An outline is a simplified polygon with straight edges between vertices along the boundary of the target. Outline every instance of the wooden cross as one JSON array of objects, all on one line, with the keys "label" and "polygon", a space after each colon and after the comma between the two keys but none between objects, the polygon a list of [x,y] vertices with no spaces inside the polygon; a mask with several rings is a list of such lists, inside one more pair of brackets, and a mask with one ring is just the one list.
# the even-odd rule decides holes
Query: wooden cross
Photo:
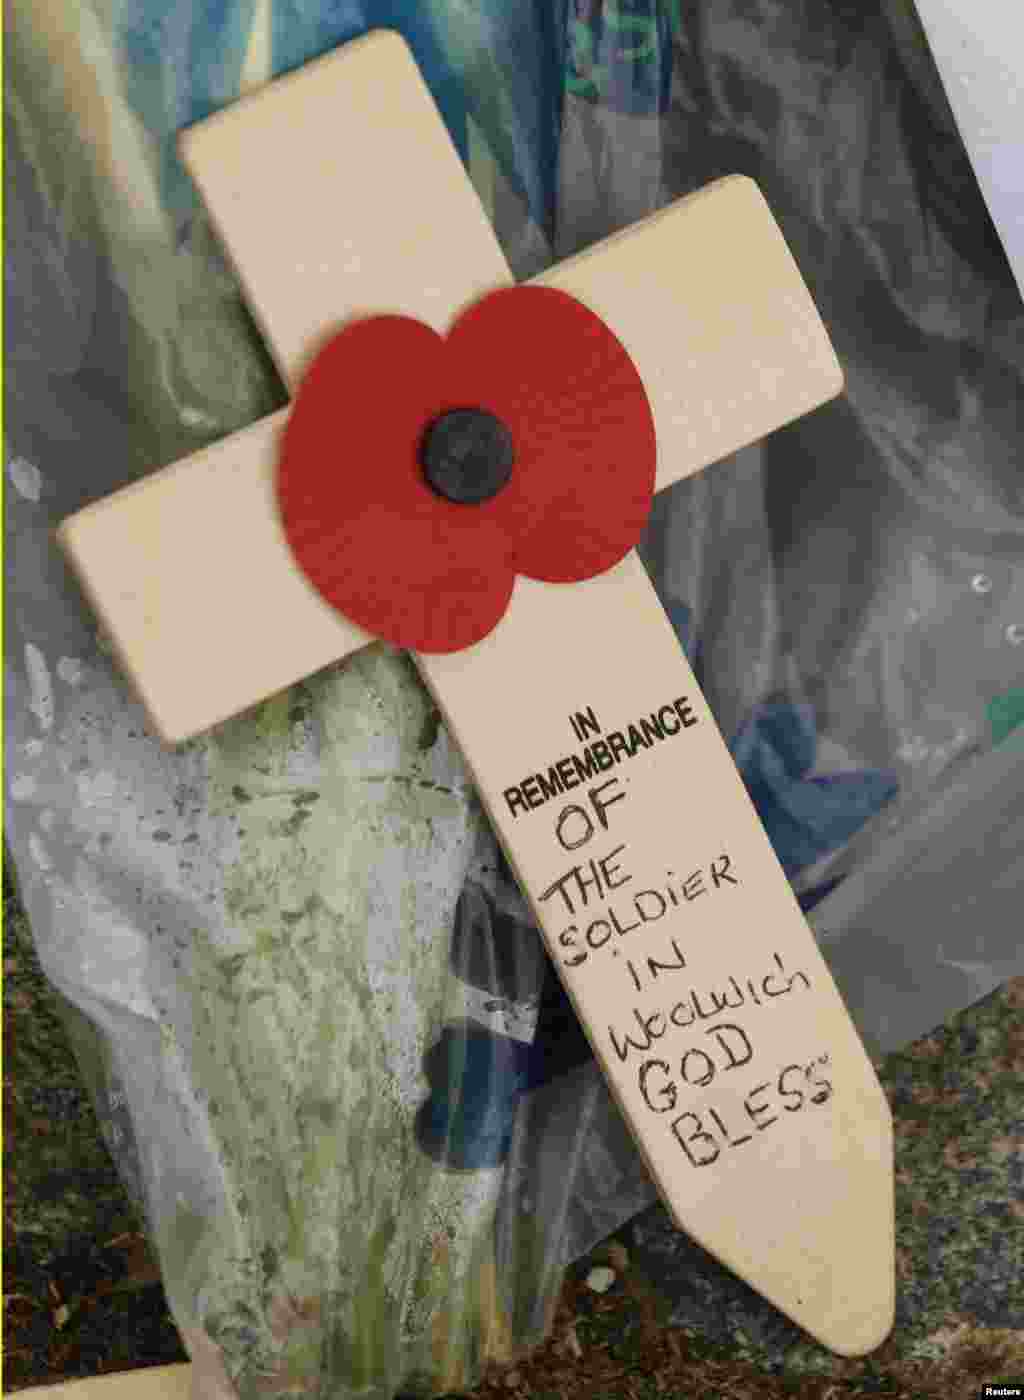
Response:
[{"label": "wooden cross", "polygon": [[[829,1349],[854,1356],[876,1348],[892,1328],[894,1297],[892,1138],[887,1100],[638,556],[632,551],[618,565],[581,583],[549,584],[518,577],[506,616],[485,639],[459,652],[415,655],[421,674],[466,756],[473,778],[604,1073],[674,1222]],[[497,242],[404,42],[380,30],[274,83],[183,134],[183,152],[286,382],[295,389],[327,333],[353,318],[400,312],[444,333],[456,311],[512,279]],[[203,731],[373,640],[330,608],[295,566],[274,501],[275,462],[287,409],[70,517],[59,538],[161,737],[172,744]],[[738,176],[716,182],[534,279],[570,294],[610,326],[641,375],[656,428],[659,490],[767,434],[840,393],[843,376],[798,270],[755,184]]]}]

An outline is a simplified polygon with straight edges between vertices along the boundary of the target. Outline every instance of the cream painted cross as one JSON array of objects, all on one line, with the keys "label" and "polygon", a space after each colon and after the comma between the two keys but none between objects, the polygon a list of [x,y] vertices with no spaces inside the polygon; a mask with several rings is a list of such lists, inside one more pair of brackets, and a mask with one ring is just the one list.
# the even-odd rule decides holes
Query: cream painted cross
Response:
[{"label": "cream painted cross", "polygon": [[[506,617],[484,641],[458,653],[416,656],[420,672],[465,754],[478,789],[608,1081],[673,1221],[812,1335],[842,1355],[870,1351],[890,1332],[895,1298],[891,1119],[882,1089],[636,552],[585,583],[546,584],[518,578]],[[511,278],[496,240],[404,42],[384,30],[365,37],[254,94],[185,133],[183,152],[287,384],[296,386],[327,333],[350,318],[390,311],[415,317],[442,333],[458,310]],[[163,740],[174,743],[201,732],[373,640],[324,604],[293,563],[274,507],[275,449],[287,409],[69,518],[59,537]],[[658,488],[669,486],[839,394],[843,376],[797,268],[756,186],[739,177],[721,180],[536,278],[569,293],[599,315],[624,345],[644,382],[658,434]]]}]

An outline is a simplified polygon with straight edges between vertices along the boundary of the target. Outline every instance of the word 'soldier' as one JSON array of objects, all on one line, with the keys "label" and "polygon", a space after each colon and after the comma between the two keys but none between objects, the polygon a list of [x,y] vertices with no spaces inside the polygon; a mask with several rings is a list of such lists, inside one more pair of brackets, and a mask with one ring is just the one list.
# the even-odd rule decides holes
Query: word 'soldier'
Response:
[{"label": "word 'soldier'", "polygon": [[[631,548],[615,565],[575,583],[516,577],[497,625],[461,650],[415,650],[418,667],[458,742],[604,1073],[674,1221],[812,1335],[840,1354],[876,1348],[891,1328],[894,1302],[892,1132],[885,1096],[647,575]],[[398,35],[379,31],[273,84],[185,133],[183,152],[295,403],[280,413],[79,513],[61,526],[61,541],[162,739],[190,738],[375,639],[329,603],[297,565],[274,486],[326,338],[359,317],[413,318],[442,338],[473,303],[511,284],[508,267],[413,61]],[[840,393],[843,376],[794,262],[756,186],[740,177],[719,181],[527,283],[566,294],[608,326],[640,377],[656,439],[658,490],[763,436]],[[335,471],[384,477],[389,467],[364,440],[347,448],[344,384],[336,406]],[[326,570],[338,554],[314,541]]]}]

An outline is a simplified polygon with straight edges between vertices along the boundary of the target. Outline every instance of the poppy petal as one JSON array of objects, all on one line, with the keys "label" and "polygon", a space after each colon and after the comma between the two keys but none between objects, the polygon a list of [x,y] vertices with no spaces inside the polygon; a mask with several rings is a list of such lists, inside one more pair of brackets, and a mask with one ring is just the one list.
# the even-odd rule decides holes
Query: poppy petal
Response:
[{"label": "poppy petal", "polygon": [[507,607],[514,583],[511,549],[503,526],[492,510],[449,503],[431,490],[424,478],[418,452],[425,426],[442,412],[462,405],[445,387],[450,381],[444,340],[426,324],[401,316],[377,316],[350,323],[321,349],[301,383],[283,435],[278,465],[277,495],[285,536],[300,568],[321,596],[353,623],[395,645],[427,652],[450,652],[473,644],[492,631]]},{"label": "poppy petal", "polygon": [[510,486],[491,502],[514,545],[516,571],[546,582],[569,582],[591,577],[612,567],[639,541],[648,519],[656,476],[656,442],[653,416],[641,378],[624,347],[596,314],[562,290],[537,286],[502,288],[483,297],[460,315],[449,334],[452,378],[469,393],[486,393],[489,408],[510,428],[515,445],[515,461]]}]

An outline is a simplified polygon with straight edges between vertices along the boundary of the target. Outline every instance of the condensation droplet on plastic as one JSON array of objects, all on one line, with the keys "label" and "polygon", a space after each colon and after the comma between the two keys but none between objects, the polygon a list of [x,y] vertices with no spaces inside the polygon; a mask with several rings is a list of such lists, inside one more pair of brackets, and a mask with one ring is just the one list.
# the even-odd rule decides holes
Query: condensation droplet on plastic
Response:
[{"label": "condensation droplet on plastic", "polygon": [[75,687],[81,683],[84,674],[82,664],[78,659],[66,656],[57,661],[56,672],[59,678],[70,686]]},{"label": "condensation droplet on plastic", "polygon": [[904,761],[910,763],[917,763],[923,761],[928,755],[930,751],[929,746],[921,736],[911,736],[902,743],[897,752],[897,756]]},{"label": "condensation droplet on plastic", "polygon": [[1018,623],[1011,623],[1006,627],[1005,634],[1008,641],[1011,645],[1019,645],[1024,644],[1024,624]]},{"label": "condensation droplet on plastic", "polygon": [[25,499],[35,503],[39,503],[43,482],[42,476],[37,465],[22,457],[15,457],[7,461],[8,475],[17,492]]},{"label": "condensation droplet on plastic", "polygon": [[30,834],[28,843],[30,855],[38,867],[45,871],[52,869],[52,861],[47,850],[35,832]]},{"label": "condensation droplet on plastic", "polygon": [[41,650],[34,644],[30,642],[25,644],[25,662],[31,696],[28,708],[36,717],[42,729],[46,732],[53,727],[54,705],[52,685],[46,661]]},{"label": "condensation droplet on plastic", "polygon": [[983,573],[978,573],[973,578],[971,582],[971,586],[974,591],[979,594],[986,594],[992,591],[993,583],[991,577]]}]

